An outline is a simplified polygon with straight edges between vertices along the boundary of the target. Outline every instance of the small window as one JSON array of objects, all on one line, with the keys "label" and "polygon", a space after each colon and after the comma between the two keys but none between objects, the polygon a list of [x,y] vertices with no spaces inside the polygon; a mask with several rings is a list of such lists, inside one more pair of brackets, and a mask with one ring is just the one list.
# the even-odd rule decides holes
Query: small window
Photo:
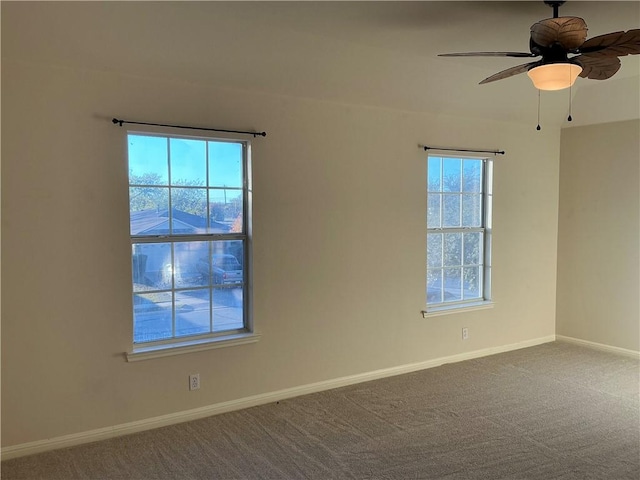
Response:
[{"label": "small window", "polygon": [[490,300],[490,280],[491,186],[492,162],[488,159],[429,156],[427,178],[427,293],[427,312],[445,308],[470,306]]},{"label": "small window", "polygon": [[133,344],[139,347],[175,344],[179,342],[229,336],[250,331],[247,288],[249,282],[248,251],[249,226],[247,222],[249,207],[248,142],[240,141],[129,132],[127,136],[129,177],[130,231],[132,254]]}]

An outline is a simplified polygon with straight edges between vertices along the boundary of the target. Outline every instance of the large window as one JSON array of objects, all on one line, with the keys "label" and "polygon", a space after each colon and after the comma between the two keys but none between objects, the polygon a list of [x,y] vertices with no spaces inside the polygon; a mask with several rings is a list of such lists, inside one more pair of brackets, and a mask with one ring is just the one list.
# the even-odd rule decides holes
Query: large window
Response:
[{"label": "large window", "polygon": [[427,311],[459,306],[464,307],[490,300],[490,248],[491,218],[491,188],[492,162],[487,159],[428,156],[427,215]]},{"label": "large window", "polygon": [[127,136],[129,177],[130,231],[132,255],[133,339],[135,345],[151,346],[226,336],[249,331],[248,306],[248,214],[250,205],[247,142],[129,132]]}]

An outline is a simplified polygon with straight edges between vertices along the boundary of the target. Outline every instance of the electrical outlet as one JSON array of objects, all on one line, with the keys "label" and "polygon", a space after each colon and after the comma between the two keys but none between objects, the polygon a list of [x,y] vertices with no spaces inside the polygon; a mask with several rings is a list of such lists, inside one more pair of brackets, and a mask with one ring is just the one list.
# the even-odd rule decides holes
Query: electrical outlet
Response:
[{"label": "electrical outlet", "polygon": [[469,336],[469,333],[468,328],[464,327],[463,329],[462,327],[462,340],[468,340]]},{"label": "electrical outlet", "polygon": [[197,374],[193,374],[189,376],[189,390],[193,391],[194,390],[200,389],[200,378],[199,373]]}]

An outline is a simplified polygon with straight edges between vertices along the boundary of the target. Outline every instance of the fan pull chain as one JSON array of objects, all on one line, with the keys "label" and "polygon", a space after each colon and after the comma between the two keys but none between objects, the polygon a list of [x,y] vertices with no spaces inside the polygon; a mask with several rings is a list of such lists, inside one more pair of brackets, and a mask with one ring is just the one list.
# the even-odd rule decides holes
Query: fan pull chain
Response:
[{"label": "fan pull chain", "polygon": [[571,116],[572,108],[572,93],[571,95],[572,90],[572,86],[570,83],[569,88],[569,112],[567,120],[570,122],[572,121],[572,114]]},{"label": "fan pull chain", "polygon": [[538,95],[537,114],[537,125],[536,130],[539,131],[541,130],[540,121],[540,96],[541,92],[538,88]]}]

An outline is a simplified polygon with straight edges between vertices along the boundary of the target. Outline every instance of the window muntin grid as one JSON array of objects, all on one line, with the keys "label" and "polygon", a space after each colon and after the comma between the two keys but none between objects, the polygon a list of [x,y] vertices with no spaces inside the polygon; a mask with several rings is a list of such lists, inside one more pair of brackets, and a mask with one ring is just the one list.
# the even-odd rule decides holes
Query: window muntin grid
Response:
[{"label": "window muntin grid", "polygon": [[436,156],[428,156],[427,176],[427,304],[429,308],[489,300],[490,292],[490,251],[491,163],[488,159]]},{"label": "window muntin grid", "polygon": [[189,137],[134,132],[127,135],[128,152],[130,203],[130,231],[132,250],[133,344],[153,345],[183,340],[222,336],[248,331],[247,287],[248,283],[248,227],[247,222],[248,198],[248,142],[197,137]]}]

